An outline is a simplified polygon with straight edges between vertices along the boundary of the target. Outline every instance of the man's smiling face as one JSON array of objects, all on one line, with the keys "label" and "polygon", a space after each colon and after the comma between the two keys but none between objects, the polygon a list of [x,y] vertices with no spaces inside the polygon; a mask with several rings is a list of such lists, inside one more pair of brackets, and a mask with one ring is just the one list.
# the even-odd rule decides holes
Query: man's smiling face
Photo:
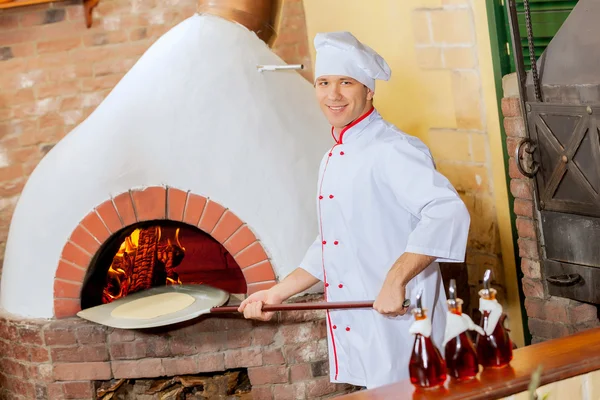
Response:
[{"label": "man's smiling face", "polygon": [[315,83],[316,95],[322,110],[329,122],[334,128],[341,129],[355,120],[368,111],[372,106],[373,92],[367,87],[353,78],[342,76],[336,76],[331,75],[319,77]]}]

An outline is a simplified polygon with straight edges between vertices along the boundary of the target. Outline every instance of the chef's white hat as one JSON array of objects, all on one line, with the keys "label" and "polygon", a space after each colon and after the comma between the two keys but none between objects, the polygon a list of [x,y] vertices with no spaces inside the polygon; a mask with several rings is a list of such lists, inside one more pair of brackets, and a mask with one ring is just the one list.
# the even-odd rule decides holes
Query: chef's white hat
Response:
[{"label": "chef's white hat", "polygon": [[376,79],[387,80],[391,77],[391,72],[390,68],[384,59],[379,54],[369,47],[360,42],[356,37],[349,32],[343,31],[338,32],[319,33],[315,36],[314,43],[316,52],[315,73],[315,80],[321,76],[328,75],[339,75],[351,77],[362,83],[374,91]]}]

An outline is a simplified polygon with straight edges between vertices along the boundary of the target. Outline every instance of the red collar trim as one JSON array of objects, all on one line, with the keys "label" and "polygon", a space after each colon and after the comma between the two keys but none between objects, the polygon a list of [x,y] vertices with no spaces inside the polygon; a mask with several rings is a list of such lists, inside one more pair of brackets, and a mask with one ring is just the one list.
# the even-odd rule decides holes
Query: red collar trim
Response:
[{"label": "red collar trim", "polygon": [[343,136],[345,132],[351,128],[359,123],[366,118],[374,111],[374,107],[373,106],[370,110],[354,121],[348,125],[344,127],[340,134],[339,140],[337,140],[334,134],[334,127],[331,128],[331,133],[334,140],[338,144],[342,144],[343,140]]}]

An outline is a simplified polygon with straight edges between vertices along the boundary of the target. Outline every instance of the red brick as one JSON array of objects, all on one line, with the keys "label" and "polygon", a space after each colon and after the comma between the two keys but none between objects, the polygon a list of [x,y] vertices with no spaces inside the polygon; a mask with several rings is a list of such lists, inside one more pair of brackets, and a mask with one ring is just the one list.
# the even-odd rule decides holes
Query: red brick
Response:
[{"label": "red brick", "polygon": [[519,216],[527,217],[529,218],[533,218],[533,201],[529,200],[521,199],[515,199],[514,206],[514,212]]},{"label": "red brick", "polygon": [[96,211],[99,216],[111,233],[115,233],[120,230],[123,226],[118,214],[111,199],[106,201],[96,208]]},{"label": "red brick", "polygon": [[316,378],[307,382],[306,384],[307,390],[307,398],[314,398],[327,395],[333,393],[337,390],[337,384],[331,383],[329,377],[323,377],[321,378]]},{"label": "red brick", "polygon": [[502,98],[501,103],[502,112],[504,117],[517,117],[521,116],[520,99],[516,97],[509,98]]},{"label": "red brick", "polygon": [[[19,14],[14,13],[16,14],[0,14],[0,30],[8,30],[15,29],[19,27]],[[10,35],[5,33],[4,35]]]},{"label": "red brick", "polygon": [[72,50],[80,47],[82,42],[81,37],[77,36],[73,37],[60,39],[56,39],[44,41],[40,41],[37,46],[38,54],[51,53],[62,52]]},{"label": "red brick", "polygon": [[64,95],[74,95],[80,93],[80,82],[76,80],[72,81],[50,82],[44,84],[36,85],[37,95],[38,99],[52,98],[57,97]]},{"label": "red brick", "polygon": [[167,188],[167,219],[177,221],[182,221],[188,195],[188,193],[178,189],[174,188]]},{"label": "red brick", "polygon": [[526,297],[530,297],[543,298],[544,296],[544,290],[542,282],[539,280],[535,280],[523,277],[522,279],[523,291]]},{"label": "red brick", "polygon": [[554,322],[568,323],[567,312],[567,303],[553,298],[551,298],[545,301],[537,298],[527,297],[525,300],[525,305],[528,317]]},{"label": "red brick", "polygon": [[224,356],[221,352],[220,354],[200,354],[197,356],[198,362],[198,372],[207,372],[222,371],[224,368]]},{"label": "red brick", "polygon": [[598,313],[596,306],[589,304],[580,303],[577,305],[573,305],[568,308],[569,322],[577,324],[589,321],[597,321],[598,317],[597,313]]},{"label": "red brick", "polygon": [[44,363],[50,361],[49,350],[43,347],[32,347],[30,350],[31,357],[31,361],[35,363]]},{"label": "red brick", "polygon": [[153,336],[143,340],[146,345],[146,353],[148,357],[166,357],[171,356],[171,346],[170,348],[171,341],[169,337],[157,336]]},{"label": "red brick", "polygon": [[13,392],[17,393],[22,396],[26,399],[30,399],[34,398],[35,394],[35,385],[31,382],[23,380],[24,379],[12,378],[12,384]]},{"label": "red brick", "polygon": [[14,347],[11,342],[6,341],[4,340],[0,340],[0,354],[5,358],[14,358],[14,350],[13,352]]},{"label": "red brick", "polygon": [[300,310],[298,311],[288,311],[281,313],[280,318],[280,322],[284,323],[307,322],[305,321],[319,320],[325,317],[325,310]]},{"label": "red brick", "polygon": [[528,318],[532,318],[543,319],[545,318],[544,309],[544,300],[539,298],[527,297],[524,302]]},{"label": "red brick", "polygon": [[99,32],[84,36],[83,39],[83,44],[88,47],[93,46],[100,46],[110,44],[115,44],[122,43],[127,41],[128,37],[127,33],[123,31],[114,31],[112,32]]},{"label": "red brick", "polygon": [[110,345],[110,353],[113,360],[141,359],[147,356],[146,351],[146,345],[141,341],[132,341],[134,342],[114,343]]},{"label": "red brick", "polygon": [[537,241],[532,240],[528,239],[519,238],[518,240],[519,252],[519,256],[524,258],[535,259],[539,259],[538,247],[537,246]]},{"label": "red brick", "polygon": [[141,359],[143,360],[129,361],[113,361],[112,364],[113,377],[117,379],[126,378],[153,378],[165,375],[164,374],[164,370],[161,359]]},{"label": "red brick", "polygon": [[105,361],[109,360],[108,352],[105,345],[90,345],[88,346],[66,347],[57,347],[51,349],[51,355],[53,362],[92,362]]},{"label": "red brick", "polygon": [[222,245],[228,250],[231,255],[235,256],[241,251],[248,247],[257,240],[255,236],[248,226],[244,226],[237,231]]},{"label": "red brick", "polygon": [[198,362],[197,358],[193,357],[185,357],[181,358],[166,358],[162,360],[162,365],[167,376],[172,376],[188,374],[194,374],[198,372]]},{"label": "red brick", "polygon": [[207,200],[206,198],[192,193],[189,193],[186,205],[183,221],[191,225],[196,226],[199,224],[200,218],[202,214],[206,204]]},{"label": "red brick", "polygon": [[294,382],[308,380],[313,378],[311,371],[311,365],[304,363],[302,364],[292,365],[290,368],[290,373],[291,381]]},{"label": "red brick", "polygon": [[100,326],[85,326],[81,327],[78,327],[76,331],[76,335],[78,342],[83,345],[93,344],[104,345],[106,341],[106,332],[104,327]]},{"label": "red brick", "polygon": [[266,365],[277,365],[284,364],[285,360],[282,352],[280,348],[277,348],[273,349],[264,349],[263,352],[263,364]]},{"label": "red brick", "polygon": [[252,333],[253,337],[253,346],[268,346],[274,343],[275,337],[278,331],[277,327],[273,326],[264,326],[260,327],[254,328]]},{"label": "red brick", "polygon": [[262,348],[256,347],[254,348],[247,348],[228,350],[225,354],[225,369],[233,368],[250,367],[261,366],[263,363],[263,357]]},{"label": "red brick", "polygon": [[77,340],[73,331],[65,330],[46,330],[44,333],[44,340],[46,345],[51,346],[60,345],[64,346],[73,345],[77,344]]},{"label": "red brick", "polygon": [[292,344],[284,346],[284,352],[287,362],[292,364],[297,363],[302,363],[318,361],[322,360],[327,354],[321,354],[318,343],[313,341],[314,342],[306,342],[298,344]]},{"label": "red brick", "polygon": [[230,349],[250,346],[252,339],[252,335],[251,330],[240,330],[236,331],[230,331],[226,332],[227,342],[227,348]]},{"label": "red brick", "polygon": [[265,261],[243,269],[242,271],[247,284],[262,282],[267,281],[272,281],[276,279],[271,263],[269,261]]},{"label": "red brick", "polygon": [[252,283],[248,284],[247,287],[247,294],[250,295],[256,292],[263,290],[267,290],[276,285],[277,281],[263,281],[265,282]]},{"label": "red brick", "polygon": [[207,233],[211,233],[225,212],[225,208],[221,205],[215,202],[209,200],[207,203],[199,222],[198,227]]},{"label": "red brick", "polygon": [[515,198],[519,198],[524,199],[531,200],[533,199],[532,194],[531,185],[529,181],[525,180],[519,180],[513,179],[510,183],[510,188],[511,192]]},{"label": "red brick", "polygon": [[233,213],[229,210],[227,210],[216,226],[211,234],[215,239],[221,243],[223,243],[235,232],[243,225],[242,221]]},{"label": "red brick", "polygon": [[273,398],[272,389],[272,385],[268,385],[258,386],[252,385],[252,390],[251,392],[253,400],[272,400]]},{"label": "red brick", "polygon": [[132,191],[132,195],[138,221],[161,220],[166,218],[166,189],[163,187],[149,187],[143,190],[138,190]]},{"label": "red brick", "polygon": [[526,136],[525,131],[523,120],[521,117],[506,117],[504,120],[504,125],[507,136],[516,137],[522,138]]},{"label": "red brick", "polygon": [[266,260],[269,259],[263,248],[260,242],[255,242],[255,243],[235,255],[234,257],[237,263],[242,269]]},{"label": "red brick", "polygon": [[304,399],[306,395],[306,388],[304,383],[295,383],[293,384],[281,384],[273,386],[273,394],[275,399],[280,400],[289,400]]},{"label": "red brick", "polygon": [[87,362],[85,363],[64,363],[54,364],[53,372],[55,380],[62,381],[91,380],[107,380],[112,378],[111,368],[109,362]]},{"label": "red brick", "polygon": [[309,322],[305,323],[289,325],[285,325],[281,327],[280,331],[286,344],[295,343],[300,343],[309,341],[313,341],[319,339],[320,334],[320,330],[317,324],[313,322]]},{"label": "red brick", "polygon": [[288,370],[286,366],[263,366],[261,367],[254,367],[248,369],[248,373],[252,386],[257,385],[277,383],[288,383]]},{"label": "red brick", "polygon": [[570,335],[571,332],[568,326],[563,324],[541,320],[534,318],[528,318],[528,324],[529,328],[532,335],[543,338],[552,339],[558,338]]},{"label": "red brick", "polygon": [[516,225],[518,232],[519,237],[536,239],[536,229],[534,225],[534,221],[532,219],[520,218],[516,218]]},{"label": "red brick", "polygon": [[133,203],[129,192],[125,192],[117,196],[113,199],[114,204],[119,214],[124,226],[128,226],[133,224],[137,222],[137,218],[133,207]]},{"label": "red brick", "polygon": [[27,27],[31,26],[40,25],[59,22],[64,20],[66,16],[66,12],[64,8],[56,8],[54,9],[50,9],[26,13],[21,16],[21,20],[20,22],[22,27]]},{"label": "red brick", "polygon": [[506,139],[507,149],[508,156],[514,159],[516,152],[517,147],[522,139],[517,137],[507,137]]},{"label": "red brick", "polygon": [[108,338],[110,343],[125,342],[129,342],[134,340],[135,336],[135,335],[134,331],[129,330],[115,329],[113,331],[109,333]]},{"label": "red brick", "polygon": [[26,365],[9,359],[0,359],[0,371],[12,376],[19,377],[28,377],[28,370]]},{"label": "red brick", "polygon": [[26,327],[22,326],[18,328],[20,340],[19,341],[24,344],[43,345],[43,341],[41,333],[41,327]]},{"label": "red brick", "polygon": [[13,358],[18,361],[30,361],[30,355],[29,348],[23,345],[15,344],[14,346],[13,344],[12,355],[14,355],[10,358]]},{"label": "red brick", "polygon": [[54,298],[66,298],[79,299],[81,290],[81,283],[76,283],[62,280],[58,279],[55,279],[54,288]]},{"label": "red brick", "polygon": [[37,366],[37,372],[32,372],[31,376],[36,376],[37,380],[42,382],[49,383],[53,382],[55,381],[53,375],[53,365],[49,363],[47,364],[41,364]]},{"label": "red brick", "polygon": [[109,237],[111,233],[96,212],[92,211],[82,220],[81,225],[100,243],[104,243]]},{"label": "red brick", "polygon": [[64,383],[50,383],[47,387],[48,398],[54,400],[61,400],[65,399],[64,394]]},{"label": "red brick", "polygon": [[523,258],[521,262],[521,269],[525,277],[535,279],[541,279],[540,262],[536,261],[525,258]]},{"label": "red brick", "polygon": [[96,394],[92,382],[65,382],[63,385],[65,395],[64,399],[80,399],[87,398],[85,399],[94,398]]},{"label": "red brick", "polygon": [[515,179],[527,179],[527,177],[520,172],[515,161],[515,158],[511,157],[510,157],[508,162],[509,170],[509,174],[510,178]]}]

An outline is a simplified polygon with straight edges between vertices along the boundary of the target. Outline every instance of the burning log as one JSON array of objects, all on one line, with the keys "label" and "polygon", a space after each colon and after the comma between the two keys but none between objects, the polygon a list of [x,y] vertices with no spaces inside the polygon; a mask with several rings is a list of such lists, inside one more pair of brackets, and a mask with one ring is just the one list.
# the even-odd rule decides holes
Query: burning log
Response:
[{"label": "burning log", "polygon": [[107,274],[105,287],[103,291],[102,302],[105,304],[129,294],[156,286],[171,284],[182,284],[175,269],[181,262],[185,254],[185,250],[178,240],[179,229],[176,230],[174,241],[169,238],[162,240],[162,231],[159,225],[147,228],[137,229],[123,242],[113,260]]}]

